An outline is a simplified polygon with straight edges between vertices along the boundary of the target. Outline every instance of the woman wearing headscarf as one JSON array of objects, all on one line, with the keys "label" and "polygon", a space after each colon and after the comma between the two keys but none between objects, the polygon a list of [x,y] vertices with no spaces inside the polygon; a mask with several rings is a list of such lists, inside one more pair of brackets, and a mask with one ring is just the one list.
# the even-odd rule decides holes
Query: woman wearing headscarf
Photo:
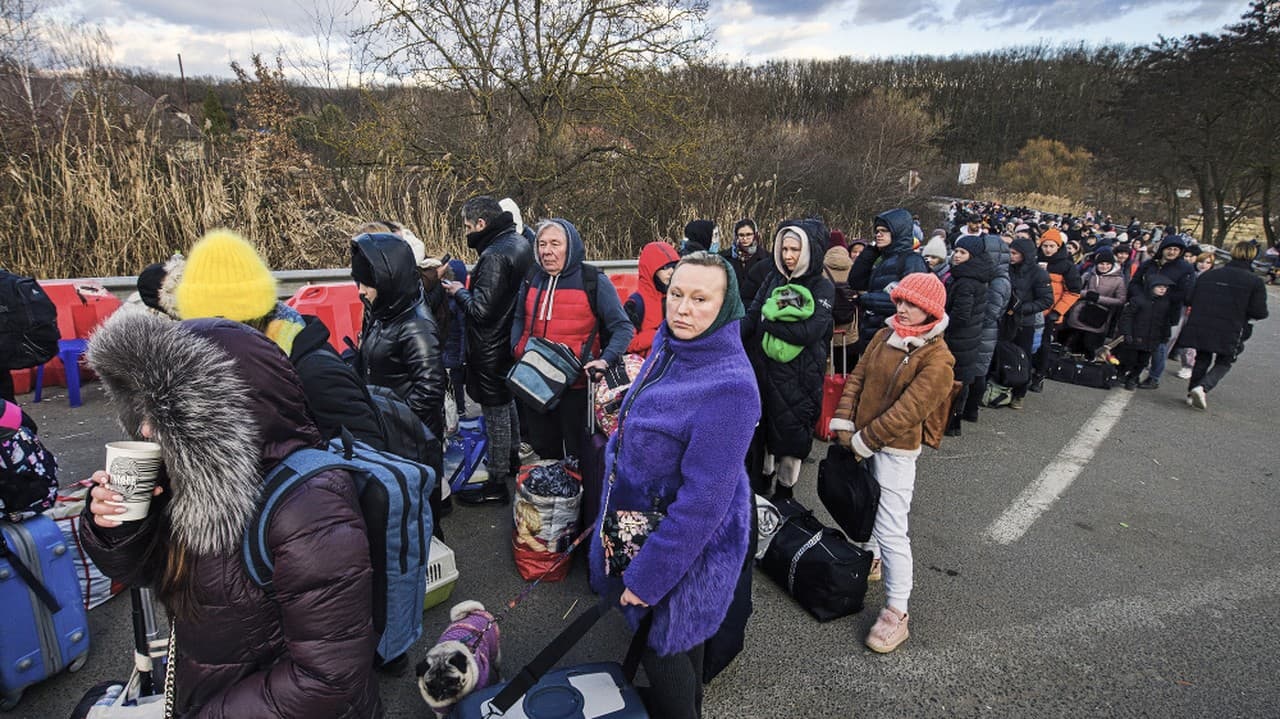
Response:
[{"label": "woman wearing headscarf", "polygon": [[[722,258],[708,253],[694,253],[679,261],[668,291],[666,321],[659,329],[652,350],[619,413],[619,426],[606,447],[606,486],[590,551],[591,582],[599,593],[623,591],[620,600],[632,629],[638,629],[647,613],[650,624],[642,663],[653,687],[643,694],[651,716],[667,719],[690,719],[701,715],[703,645],[724,622],[747,553],[751,529],[752,495],[743,461],[759,415],[759,397],[752,368],[744,350],[739,327],[744,314],[734,273]],[[660,514],[655,526],[645,534],[636,552],[605,550],[618,535],[609,529],[624,512]]]},{"label": "woman wearing headscarf", "polygon": [[803,219],[782,222],[775,234],[774,251],[775,269],[758,291],[742,325],[744,343],[756,368],[762,395],[766,446],[769,454],[764,460],[764,475],[776,474],[777,485],[772,494],[782,499],[791,496],[804,458],[808,456],[821,407],[823,379],[833,325],[834,284],[823,275],[822,259],[826,250],[828,228],[818,219]]}]

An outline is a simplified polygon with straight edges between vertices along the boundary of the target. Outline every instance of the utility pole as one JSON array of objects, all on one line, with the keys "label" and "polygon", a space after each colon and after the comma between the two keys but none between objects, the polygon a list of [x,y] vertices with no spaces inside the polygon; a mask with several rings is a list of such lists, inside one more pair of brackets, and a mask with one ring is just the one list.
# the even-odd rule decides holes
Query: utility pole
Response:
[{"label": "utility pole", "polygon": [[181,55],[179,52],[177,55],[180,73],[183,104],[183,111],[185,112],[189,111],[189,102],[187,94],[187,88],[185,78],[185,74]]}]

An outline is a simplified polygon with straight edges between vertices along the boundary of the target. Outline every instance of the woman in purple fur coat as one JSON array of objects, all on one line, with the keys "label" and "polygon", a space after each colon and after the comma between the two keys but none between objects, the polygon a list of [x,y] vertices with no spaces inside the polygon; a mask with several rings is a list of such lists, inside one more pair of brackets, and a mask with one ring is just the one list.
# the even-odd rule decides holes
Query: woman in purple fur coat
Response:
[{"label": "woman in purple fur coat", "polygon": [[[703,644],[717,631],[725,617],[748,550],[753,499],[743,461],[761,410],[756,382],[740,338],[740,321],[744,314],[734,273],[719,256],[696,252],[680,261],[669,284],[665,321],[657,335],[654,346],[620,412],[619,426],[606,448],[606,490],[591,547],[592,587],[602,593],[624,587],[621,602],[633,630],[648,610],[653,614],[643,663],[653,686],[643,694],[651,716],[677,719],[700,717]],[[665,515],[618,578],[607,574],[600,521],[618,510],[661,511]]]}]

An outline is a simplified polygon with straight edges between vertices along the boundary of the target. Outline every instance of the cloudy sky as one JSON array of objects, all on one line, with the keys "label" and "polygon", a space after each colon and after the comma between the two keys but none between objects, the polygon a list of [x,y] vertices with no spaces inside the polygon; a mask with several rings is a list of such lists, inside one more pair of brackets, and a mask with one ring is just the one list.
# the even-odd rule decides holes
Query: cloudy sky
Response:
[{"label": "cloudy sky", "polygon": [[[1168,36],[1215,30],[1236,20],[1249,4],[1243,0],[709,0],[718,55],[728,60],[754,62],[783,57],[877,57],[921,53],[946,55],[1013,45],[1091,42],[1146,43],[1162,34]],[[254,51],[270,55],[283,49],[293,58],[310,58],[298,65],[314,65],[316,57],[342,58],[344,32],[354,17],[347,12],[354,0],[44,0],[58,18],[78,24],[101,26],[112,40],[115,63],[177,74],[177,56],[180,52],[188,75],[229,76],[229,60],[245,62]],[[338,71],[329,81],[354,80],[350,75]]]}]

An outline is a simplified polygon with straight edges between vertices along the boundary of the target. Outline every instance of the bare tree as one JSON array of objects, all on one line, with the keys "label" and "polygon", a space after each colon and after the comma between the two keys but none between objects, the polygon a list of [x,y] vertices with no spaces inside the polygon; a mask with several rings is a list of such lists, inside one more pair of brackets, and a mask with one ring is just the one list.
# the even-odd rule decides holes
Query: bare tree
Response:
[{"label": "bare tree", "polygon": [[657,97],[633,91],[633,81],[645,73],[702,58],[709,42],[703,0],[378,0],[373,20],[357,32],[357,38],[382,72],[425,86],[463,92],[473,132],[466,147],[435,146],[437,157],[452,153],[478,181],[518,195],[527,203],[540,206],[558,187],[585,181],[587,168],[634,155],[640,143],[632,137],[637,119]]}]

